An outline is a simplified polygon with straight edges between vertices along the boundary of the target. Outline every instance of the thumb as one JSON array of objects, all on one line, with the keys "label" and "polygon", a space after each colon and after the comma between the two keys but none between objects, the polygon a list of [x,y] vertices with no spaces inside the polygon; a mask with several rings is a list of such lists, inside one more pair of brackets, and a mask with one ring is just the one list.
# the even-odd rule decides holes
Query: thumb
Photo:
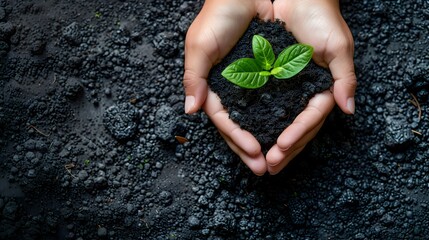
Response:
[{"label": "thumb", "polygon": [[354,65],[352,56],[348,56],[346,57],[338,57],[332,60],[329,64],[329,68],[332,74],[334,81],[333,92],[336,103],[341,108],[344,113],[350,114],[354,114],[355,110],[355,102],[354,98],[355,90],[357,86],[357,82],[355,73],[354,69]]},{"label": "thumb", "polygon": [[207,96],[208,88],[207,81],[207,77],[211,67],[211,62],[203,52],[199,51],[194,48],[190,47],[185,49],[185,67],[183,81],[186,96],[185,101],[185,113],[189,114],[198,111],[205,101]]},{"label": "thumb", "polygon": [[210,1],[205,1],[203,8],[194,21],[188,31],[185,44],[185,67],[183,83],[184,84],[186,97],[185,102],[185,113],[195,113],[206,100],[208,89],[207,80],[211,67],[230,51],[247,27],[252,18],[259,13],[263,19],[272,19],[272,8],[270,0],[257,0],[257,5],[253,1],[243,0],[239,1],[235,0],[214,0]]},{"label": "thumb", "polygon": [[207,97],[208,88],[207,79],[211,68],[217,60],[219,53],[219,47],[217,44],[213,31],[207,31],[208,27],[204,28],[204,18],[199,16],[198,15],[196,20],[189,29],[186,37],[185,46],[185,58],[183,83],[186,97],[185,100],[185,113],[189,114],[198,111],[205,101]]},{"label": "thumb", "polygon": [[340,23],[341,25],[336,28],[342,30],[337,35],[343,37],[334,38],[330,39],[330,46],[335,46],[334,49],[330,49],[331,55],[328,59],[328,65],[334,80],[333,93],[335,101],[344,113],[349,114],[354,114],[355,110],[355,103],[354,96],[357,85],[357,81],[355,72],[353,59],[354,55],[354,44],[353,37],[344,19],[339,15]]}]

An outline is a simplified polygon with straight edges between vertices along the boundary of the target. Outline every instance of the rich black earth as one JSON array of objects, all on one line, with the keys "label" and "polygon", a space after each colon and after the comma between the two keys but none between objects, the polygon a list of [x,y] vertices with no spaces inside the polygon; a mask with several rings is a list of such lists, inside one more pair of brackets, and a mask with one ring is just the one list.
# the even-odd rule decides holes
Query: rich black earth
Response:
[{"label": "rich black earth", "polygon": [[223,105],[228,111],[231,119],[239,124],[242,128],[247,130],[253,134],[266,152],[275,144],[278,137],[286,127],[290,125],[299,113],[303,111],[310,99],[315,94],[327,89],[332,85],[332,77],[328,71],[318,66],[312,61],[298,74],[289,79],[280,80],[273,77],[262,87],[258,89],[247,89],[241,88],[227,81],[221,74],[226,67],[237,59],[245,57],[249,58],[253,58],[252,45],[252,39],[255,34],[263,36],[271,43],[276,57],[285,48],[297,42],[284,28],[284,24],[278,21],[273,23],[253,20],[247,30],[232,50],[222,61],[213,68],[209,76],[209,86],[220,98]]},{"label": "rich black earth", "polygon": [[[187,29],[201,6],[201,1],[110,1],[0,1],[0,105],[0,239],[425,239],[429,234],[429,163],[428,141],[429,31],[429,3],[425,1],[342,1],[342,10],[355,38],[355,62],[359,85],[356,95],[356,114],[351,117],[334,110],[313,142],[282,172],[275,176],[255,177],[228,148],[203,112],[188,117],[183,111],[184,94],[182,86],[184,37]],[[181,145],[174,136],[185,137],[189,141]]]}]

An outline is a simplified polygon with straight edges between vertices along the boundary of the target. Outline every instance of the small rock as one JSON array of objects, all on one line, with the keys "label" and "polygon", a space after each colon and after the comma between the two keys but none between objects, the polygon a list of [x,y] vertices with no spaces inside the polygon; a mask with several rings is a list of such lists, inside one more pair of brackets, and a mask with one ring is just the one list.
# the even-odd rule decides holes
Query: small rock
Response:
[{"label": "small rock", "polygon": [[200,226],[200,221],[197,217],[193,216],[191,216],[188,218],[188,222],[191,227],[192,228],[196,228]]},{"label": "small rock", "polygon": [[79,170],[78,177],[80,180],[86,180],[88,177],[89,176],[86,170],[81,170],[80,172]]},{"label": "small rock", "polygon": [[132,138],[136,132],[138,119],[138,112],[135,107],[128,103],[124,103],[122,104],[116,105],[109,107],[106,111],[103,116],[103,122],[106,129],[113,137],[119,140],[126,140]]},{"label": "small rock", "polygon": [[155,167],[158,169],[162,169],[163,166],[162,163],[158,162],[157,161]]},{"label": "small rock", "polygon": [[46,45],[46,41],[38,40],[36,40],[32,42],[30,50],[33,55],[39,55],[43,54]]},{"label": "small rock", "polygon": [[243,117],[241,113],[237,111],[231,111],[230,116],[230,118],[234,121],[239,122],[241,121]]},{"label": "small rock", "polygon": [[172,196],[170,192],[166,191],[162,191],[159,196],[160,202],[164,204],[164,206],[167,206],[171,204],[172,200]]},{"label": "small rock", "polygon": [[103,188],[107,187],[107,179],[104,177],[97,177],[94,179],[94,183],[95,183],[97,188],[100,189],[105,189]]},{"label": "small rock", "polygon": [[355,239],[366,239],[364,234],[362,233],[358,233],[355,235]]},{"label": "small rock", "polygon": [[78,68],[80,67],[82,63],[82,59],[79,57],[73,56],[68,59],[68,63],[71,68]]},{"label": "small rock", "polygon": [[134,212],[135,210],[135,208],[133,204],[129,204],[125,205],[127,206],[127,213],[130,214]]},{"label": "small rock", "polygon": [[71,100],[75,100],[79,98],[82,94],[83,96],[83,87],[82,85],[77,79],[73,78],[69,78],[66,83],[65,88],[65,96]]},{"label": "small rock", "polygon": [[227,211],[221,210],[216,210],[212,219],[212,223],[216,228],[227,229],[234,229],[235,225],[235,219],[231,213]]},{"label": "small rock", "polygon": [[80,38],[79,26],[78,26],[77,22],[74,22],[69,25],[63,30],[63,36],[66,40],[66,41],[72,45],[79,45],[81,41]]},{"label": "small rock", "polygon": [[178,123],[179,118],[177,113],[175,112],[173,108],[169,107],[170,106],[162,105],[158,110],[155,115],[155,134],[161,139],[168,142],[173,143],[175,140],[174,131],[175,133],[176,126]]},{"label": "small rock", "polygon": [[103,237],[107,236],[107,229],[103,227],[100,227],[99,229],[98,227],[97,234],[99,237]]},{"label": "small rock", "polygon": [[34,152],[29,151],[29,152],[26,153],[25,157],[27,160],[31,160],[36,157],[34,153]]},{"label": "small rock", "polygon": [[162,56],[168,58],[170,58],[177,54],[179,48],[178,43],[178,34],[174,32],[162,32],[157,34],[154,38],[153,43],[157,52],[158,53]]},{"label": "small rock", "polygon": [[380,221],[381,221],[381,223],[387,226],[391,226],[394,222],[394,217],[390,214],[388,213],[386,214],[382,217]]},{"label": "small rock", "polygon": [[0,23],[0,40],[8,42],[10,39],[10,38],[15,32],[16,31],[15,26],[8,22],[4,23]]},{"label": "small rock", "polygon": [[345,184],[348,188],[352,189],[356,188],[357,184],[357,182],[352,178],[346,178],[345,180]]},{"label": "small rock", "polygon": [[352,190],[346,189],[348,190],[344,191],[338,200],[337,204],[338,206],[349,207],[355,207],[357,204],[356,197],[355,199],[355,195]]},{"label": "small rock", "polygon": [[33,178],[36,177],[36,171],[34,169],[30,169],[27,174],[27,175],[29,178]]},{"label": "small rock", "polygon": [[107,97],[111,97],[112,93],[110,88],[105,88],[104,91],[105,96]]},{"label": "small rock", "polygon": [[373,166],[380,175],[388,175],[390,171],[390,169],[386,166],[384,164],[377,162],[375,162],[372,164]]},{"label": "small rock", "polygon": [[410,127],[404,115],[400,114],[396,114],[398,115],[390,116],[386,117],[386,129],[384,138],[384,142],[387,147],[392,150],[400,150],[406,147],[412,141],[414,137]]},{"label": "small rock", "polygon": [[198,200],[198,203],[204,206],[208,205],[209,202],[208,202],[207,198],[203,195],[201,195]]}]

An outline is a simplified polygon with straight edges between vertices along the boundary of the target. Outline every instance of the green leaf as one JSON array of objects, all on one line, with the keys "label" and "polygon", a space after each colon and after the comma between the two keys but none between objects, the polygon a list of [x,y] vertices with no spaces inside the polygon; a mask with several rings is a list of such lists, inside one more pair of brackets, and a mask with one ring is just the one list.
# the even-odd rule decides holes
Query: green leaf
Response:
[{"label": "green leaf", "polygon": [[310,61],[312,57],[313,53],[313,47],[303,44],[295,44],[290,46],[281,52],[278,57],[274,64],[274,68],[271,72],[276,78],[281,79],[291,78],[302,70]]},{"label": "green leaf", "polygon": [[254,35],[252,39],[252,48],[254,56],[258,64],[265,70],[271,70],[273,64],[275,60],[275,55],[273,51],[272,47],[268,40],[259,35]]},{"label": "green leaf", "polygon": [[262,86],[268,81],[269,77],[261,75],[263,71],[262,67],[258,65],[255,59],[249,58],[243,58],[239,59],[232,63],[223,70],[222,75],[224,77],[231,82],[239,86],[244,88],[253,89],[258,88]]}]

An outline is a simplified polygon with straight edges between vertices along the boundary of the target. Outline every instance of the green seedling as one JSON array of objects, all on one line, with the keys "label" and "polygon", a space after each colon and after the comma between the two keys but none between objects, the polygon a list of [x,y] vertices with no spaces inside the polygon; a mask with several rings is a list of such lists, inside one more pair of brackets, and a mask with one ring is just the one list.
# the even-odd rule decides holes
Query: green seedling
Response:
[{"label": "green seedling", "polygon": [[89,159],[85,159],[84,161],[84,165],[87,166],[89,166],[90,162],[90,160]]},{"label": "green seedling", "polygon": [[96,13],[95,11],[95,17],[98,19],[102,17],[102,14],[101,13],[97,11]]},{"label": "green seedling", "polygon": [[141,163],[136,166],[140,169],[143,169],[144,167],[145,166]]},{"label": "green seedling", "polygon": [[273,76],[278,79],[287,79],[292,77],[299,73],[311,60],[313,53],[313,47],[305,44],[294,44],[288,47],[281,52],[276,59],[273,49],[269,41],[259,35],[254,35],[252,41],[252,47],[254,58],[242,58],[235,61],[225,68],[222,73],[222,76],[231,82],[243,88],[252,89],[260,88],[269,81],[270,76]]}]

